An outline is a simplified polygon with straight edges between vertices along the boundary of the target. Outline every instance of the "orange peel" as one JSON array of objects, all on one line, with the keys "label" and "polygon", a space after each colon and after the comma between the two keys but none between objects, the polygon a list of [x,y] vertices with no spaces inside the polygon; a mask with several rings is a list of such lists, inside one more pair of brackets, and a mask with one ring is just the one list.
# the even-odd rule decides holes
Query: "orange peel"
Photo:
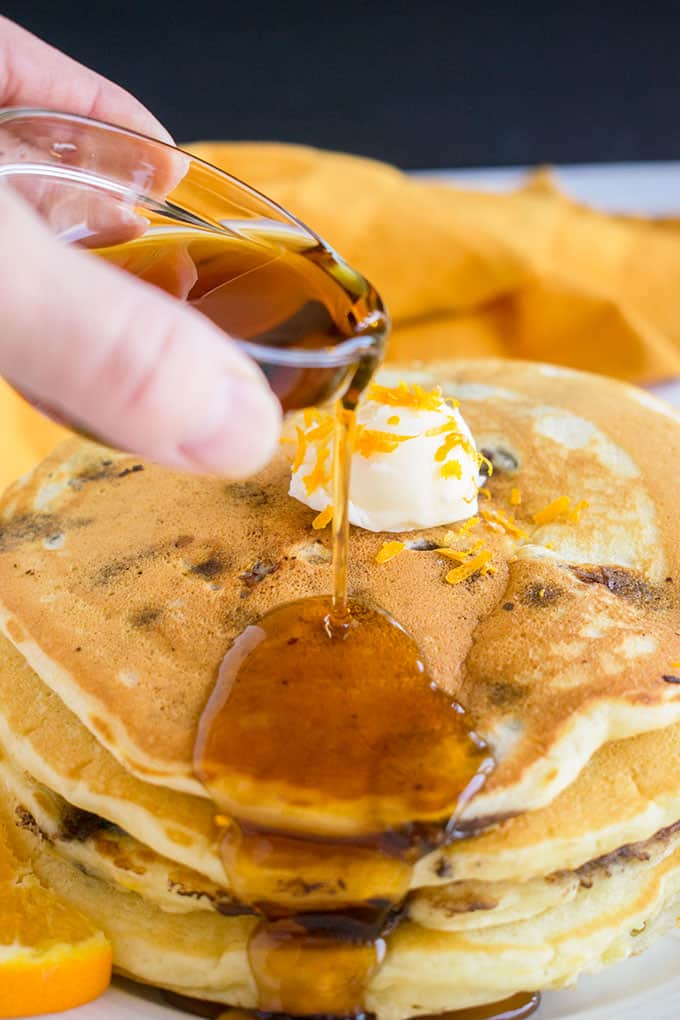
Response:
[{"label": "orange peel", "polygon": [[64,1011],[84,1004],[100,996],[110,984],[112,965],[112,949],[107,939],[86,916],[45,887],[30,871],[28,864],[18,858],[10,844],[10,834],[0,825],[0,1018],[23,1017]]}]

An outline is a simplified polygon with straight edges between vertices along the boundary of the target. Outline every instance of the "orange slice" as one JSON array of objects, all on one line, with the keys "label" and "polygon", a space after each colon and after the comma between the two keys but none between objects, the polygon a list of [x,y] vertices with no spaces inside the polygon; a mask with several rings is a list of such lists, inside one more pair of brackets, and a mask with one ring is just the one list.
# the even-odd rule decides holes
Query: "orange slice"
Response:
[{"label": "orange slice", "polygon": [[108,941],[86,917],[43,887],[24,862],[19,860],[11,848],[9,833],[0,825],[0,1017],[23,1017],[61,1011],[81,1005],[100,995],[108,986],[111,974],[112,954]]}]

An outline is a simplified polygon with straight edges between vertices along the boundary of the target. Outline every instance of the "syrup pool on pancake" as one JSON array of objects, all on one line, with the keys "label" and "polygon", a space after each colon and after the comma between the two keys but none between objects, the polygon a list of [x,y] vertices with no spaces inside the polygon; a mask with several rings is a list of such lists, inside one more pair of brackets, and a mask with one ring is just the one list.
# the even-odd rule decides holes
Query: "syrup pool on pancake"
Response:
[{"label": "syrup pool on pancake", "polygon": [[[334,597],[309,598],[274,608],[237,638],[225,657],[214,692],[201,719],[195,750],[195,770],[223,816],[222,854],[228,881],[237,898],[262,916],[247,946],[261,1012],[350,1016],[363,1013],[365,987],[385,956],[385,934],[399,922],[399,906],[408,891],[413,865],[424,854],[454,838],[456,813],[481,785],[493,764],[488,749],[469,727],[461,707],[433,682],[415,642],[391,616],[346,595],[346,550],[350,513],[375,528],[385,527],[385,516],[396,502],[402,519],[390,515],[391,526],[416,528],[470,517],[476,507],[482,461],[456,404],[434,391],[402,385],[393,389],[373,385],[359,414],[347,400],[334,417],[318,410],[307,411],[295,429],[297,444],[290,489],[323,506],[317,525],[334,521]],[[358,499],[351,496],[350,471],[358,466]],[[302,913],[299,906],[299,884],[307,890]]]}]

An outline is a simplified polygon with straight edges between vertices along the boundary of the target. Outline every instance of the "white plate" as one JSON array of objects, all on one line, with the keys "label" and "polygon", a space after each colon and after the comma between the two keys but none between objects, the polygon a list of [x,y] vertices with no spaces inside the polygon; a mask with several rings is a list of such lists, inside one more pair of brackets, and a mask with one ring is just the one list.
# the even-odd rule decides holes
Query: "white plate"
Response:
[{"label": "white plate", "polygon": [[[663,215],[680,214],[680,162],[663,162],[566,165],[555,168],[559,184],[575,198],[611,212],[634,213],[649,215]],[[418,175],[443,178],[484,190],[507,190],[518,185],[531,167],[423,171]]]},{"label": "white plate", "polygon": [[[673,934],[661,940],[652,950],[640,957],[612,966],[599,975],[583,977],[573,989],[545,994],[535,1020],[680,1020],[680,938]],[[660,214],[680,213],[680,163],[620,164],[558,168],[559,181],[576,197],[610,210]],[[101,999],[89,1005],[52,1017],[77,1020],[177,1020],[186,1015],[164,1004],[157,994],[121,980],[115,983]],[[516,184],[524,171],[513,168],[457,172],[433,170],[434,175],[484,188],[505,189]],[[680,380],[653,388],[657,394],[680,408],[680,384]]]}]

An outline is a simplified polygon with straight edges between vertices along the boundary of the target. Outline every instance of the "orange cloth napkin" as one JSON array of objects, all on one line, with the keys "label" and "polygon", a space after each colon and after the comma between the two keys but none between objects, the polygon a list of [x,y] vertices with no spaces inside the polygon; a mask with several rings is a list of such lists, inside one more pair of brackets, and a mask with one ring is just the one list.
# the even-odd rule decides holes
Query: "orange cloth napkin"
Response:
[{"label": "orange cloth napkin", "polygon": [[28,471],[52,449],[60,439],[68,434],[65,430],[45,418],[24,401],[4,382],[0,378],[0,492],[11,482]]},{"label": "orange cloth napkin", "polygon": [[[366,159],[303,147],[262,143],[196,143],[188,149],[272,197],[316,230],[377,287],[393,316],[394,329],[388,356],[393,360],[500,355],[550,361],[646,383],[680,375],[680,222],[608,215],[575,203],[560,192],[547,172],[539,171],[513,192],[501,194],[478,192],[409,176],[388,165]],[[35,413],[0,382],[0,487],[27,469],[49,450],[62,432]]]},{"label": "orange cloth napkin", "polygon": [[394,331],[388,356],[394,361],[437,357],[499,355],[550,361],[646,383],[680,375],[680,224],[673,220],[656,221],[605,214],[580,205],[559,192],[548,172],[540,171],[513,193],[486,193],[412,177],[375,161],[303,147],[255,143],[200,143],[189,146],[192,152],[248,182],[285,206],[324,237],[377,287],[393,317]]}]

